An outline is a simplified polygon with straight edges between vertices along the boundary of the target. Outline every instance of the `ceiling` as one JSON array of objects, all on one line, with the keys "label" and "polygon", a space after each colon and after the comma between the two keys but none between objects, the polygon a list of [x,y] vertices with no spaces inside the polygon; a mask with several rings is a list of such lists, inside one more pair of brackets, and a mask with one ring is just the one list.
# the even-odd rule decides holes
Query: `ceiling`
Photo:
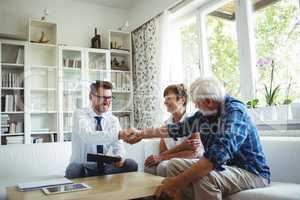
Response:
[{"label": "ceiling", "polygon": [[[141,0],[74,0],[72,1],[77,1],[85,3],[90,3],[109,7],[123,9],[128,10],[131,8]],[[235,19],[235,5],[234,0],[232,0],[227,4],[220,8],[216,11],[212,13],[211,14],[211,15],[219,17],[226,19],[233,20]],[[277,1],[279,0],[252,0],[255,10],[257,10]]]},{"label": "ceiling", "polygon": [[136,3],[140,1],[141,0],[74,0],[72,1],[77,1],[85,3],[90,3],[99,5],[104,6],[115,8],[123,9],[127,10],[133,7]]}]

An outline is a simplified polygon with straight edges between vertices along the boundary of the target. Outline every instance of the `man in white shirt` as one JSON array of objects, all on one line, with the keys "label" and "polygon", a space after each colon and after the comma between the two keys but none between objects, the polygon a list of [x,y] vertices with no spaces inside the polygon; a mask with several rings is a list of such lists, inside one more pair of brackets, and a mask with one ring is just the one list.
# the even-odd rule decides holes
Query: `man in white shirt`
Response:
[{"label": "man in white shirt", "polygon": [[[121,131],[121,129],[118,118],[113,115],[109,110],[112,98],[112,83],[105,81],[97,81],[91,84],[89,98],[90,98],[91,106],[87,108],[79,109],[74,112],[72,136],[72,152],[71,161],[68,167],[67,167],[65,176],[68,178],[75,178],[111,174],[128,172],[137,171],[138,167],[136,162],[133,160],[124,158],[125,152],[121,139],[125,140],[126,138],[125,133]],[[96,163],[87,161],[87,154],[89,153],[93,154],[100,153],[121,156],[121,161],[110,164],[104,163],[100,165]]]}]

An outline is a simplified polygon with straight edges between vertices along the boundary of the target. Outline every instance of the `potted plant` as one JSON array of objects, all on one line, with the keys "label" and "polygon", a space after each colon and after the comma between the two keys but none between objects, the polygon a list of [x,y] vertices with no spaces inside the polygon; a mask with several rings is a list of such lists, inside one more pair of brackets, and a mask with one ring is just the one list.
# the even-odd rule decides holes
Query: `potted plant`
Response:
[{"label": "potted plant", "polygon": [[291,80],[290,78],[289,84],[286,90],[286,93],[284,101],[283,100],[282,105],[278,105],[277,108],[277,116],[278,120],[279,120],[284,122],[290,119],[291,119],[291,109],[290,104],[292,103],[292,99],[289,97],[289,93],[291,86]]},{"label": "potted plant", "polygon": [[274,87],[273,85],[274,77],[275,63],[273,59],[271,59],[271,70],[270,85],[268,88],[266,84],[264,84],[265,92],[265,99],[267,107],[264,108],[263,116],[263,120],[268,121],[276,120],[277,118],[277,114],[275,106],[277,105],[277,100],[280,89],[280,85],[278,85]]}]

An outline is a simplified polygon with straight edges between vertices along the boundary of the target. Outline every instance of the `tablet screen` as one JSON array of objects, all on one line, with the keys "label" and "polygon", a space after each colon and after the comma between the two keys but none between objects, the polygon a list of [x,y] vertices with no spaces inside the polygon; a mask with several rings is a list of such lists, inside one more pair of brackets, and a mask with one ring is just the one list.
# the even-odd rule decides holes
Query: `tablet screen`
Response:
[{"label": "tablet screen", "polygon": [[81,183],[73,183],[75,184],[70,184],[57,186],[51,187],[43,188],[43,191],[47,194],[54,194],[68,192],[72,192],[84,190],[89,189],[91,188],[85,184]]}]

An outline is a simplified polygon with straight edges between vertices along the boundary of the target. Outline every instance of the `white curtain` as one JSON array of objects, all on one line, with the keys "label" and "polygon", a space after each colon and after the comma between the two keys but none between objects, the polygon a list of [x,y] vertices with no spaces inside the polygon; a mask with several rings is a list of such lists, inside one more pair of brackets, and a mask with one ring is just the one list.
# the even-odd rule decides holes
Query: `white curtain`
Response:
[{"label": "white curtain", "polygon": [[169,11],[165,11],[160,17],[160,50],[160,56],[161,82],[162,88],[163,88],[171,84],[178,83],[184,83],[184,75],[185,71],[183,68],[182,59],[180,30],[171,20]]}]

